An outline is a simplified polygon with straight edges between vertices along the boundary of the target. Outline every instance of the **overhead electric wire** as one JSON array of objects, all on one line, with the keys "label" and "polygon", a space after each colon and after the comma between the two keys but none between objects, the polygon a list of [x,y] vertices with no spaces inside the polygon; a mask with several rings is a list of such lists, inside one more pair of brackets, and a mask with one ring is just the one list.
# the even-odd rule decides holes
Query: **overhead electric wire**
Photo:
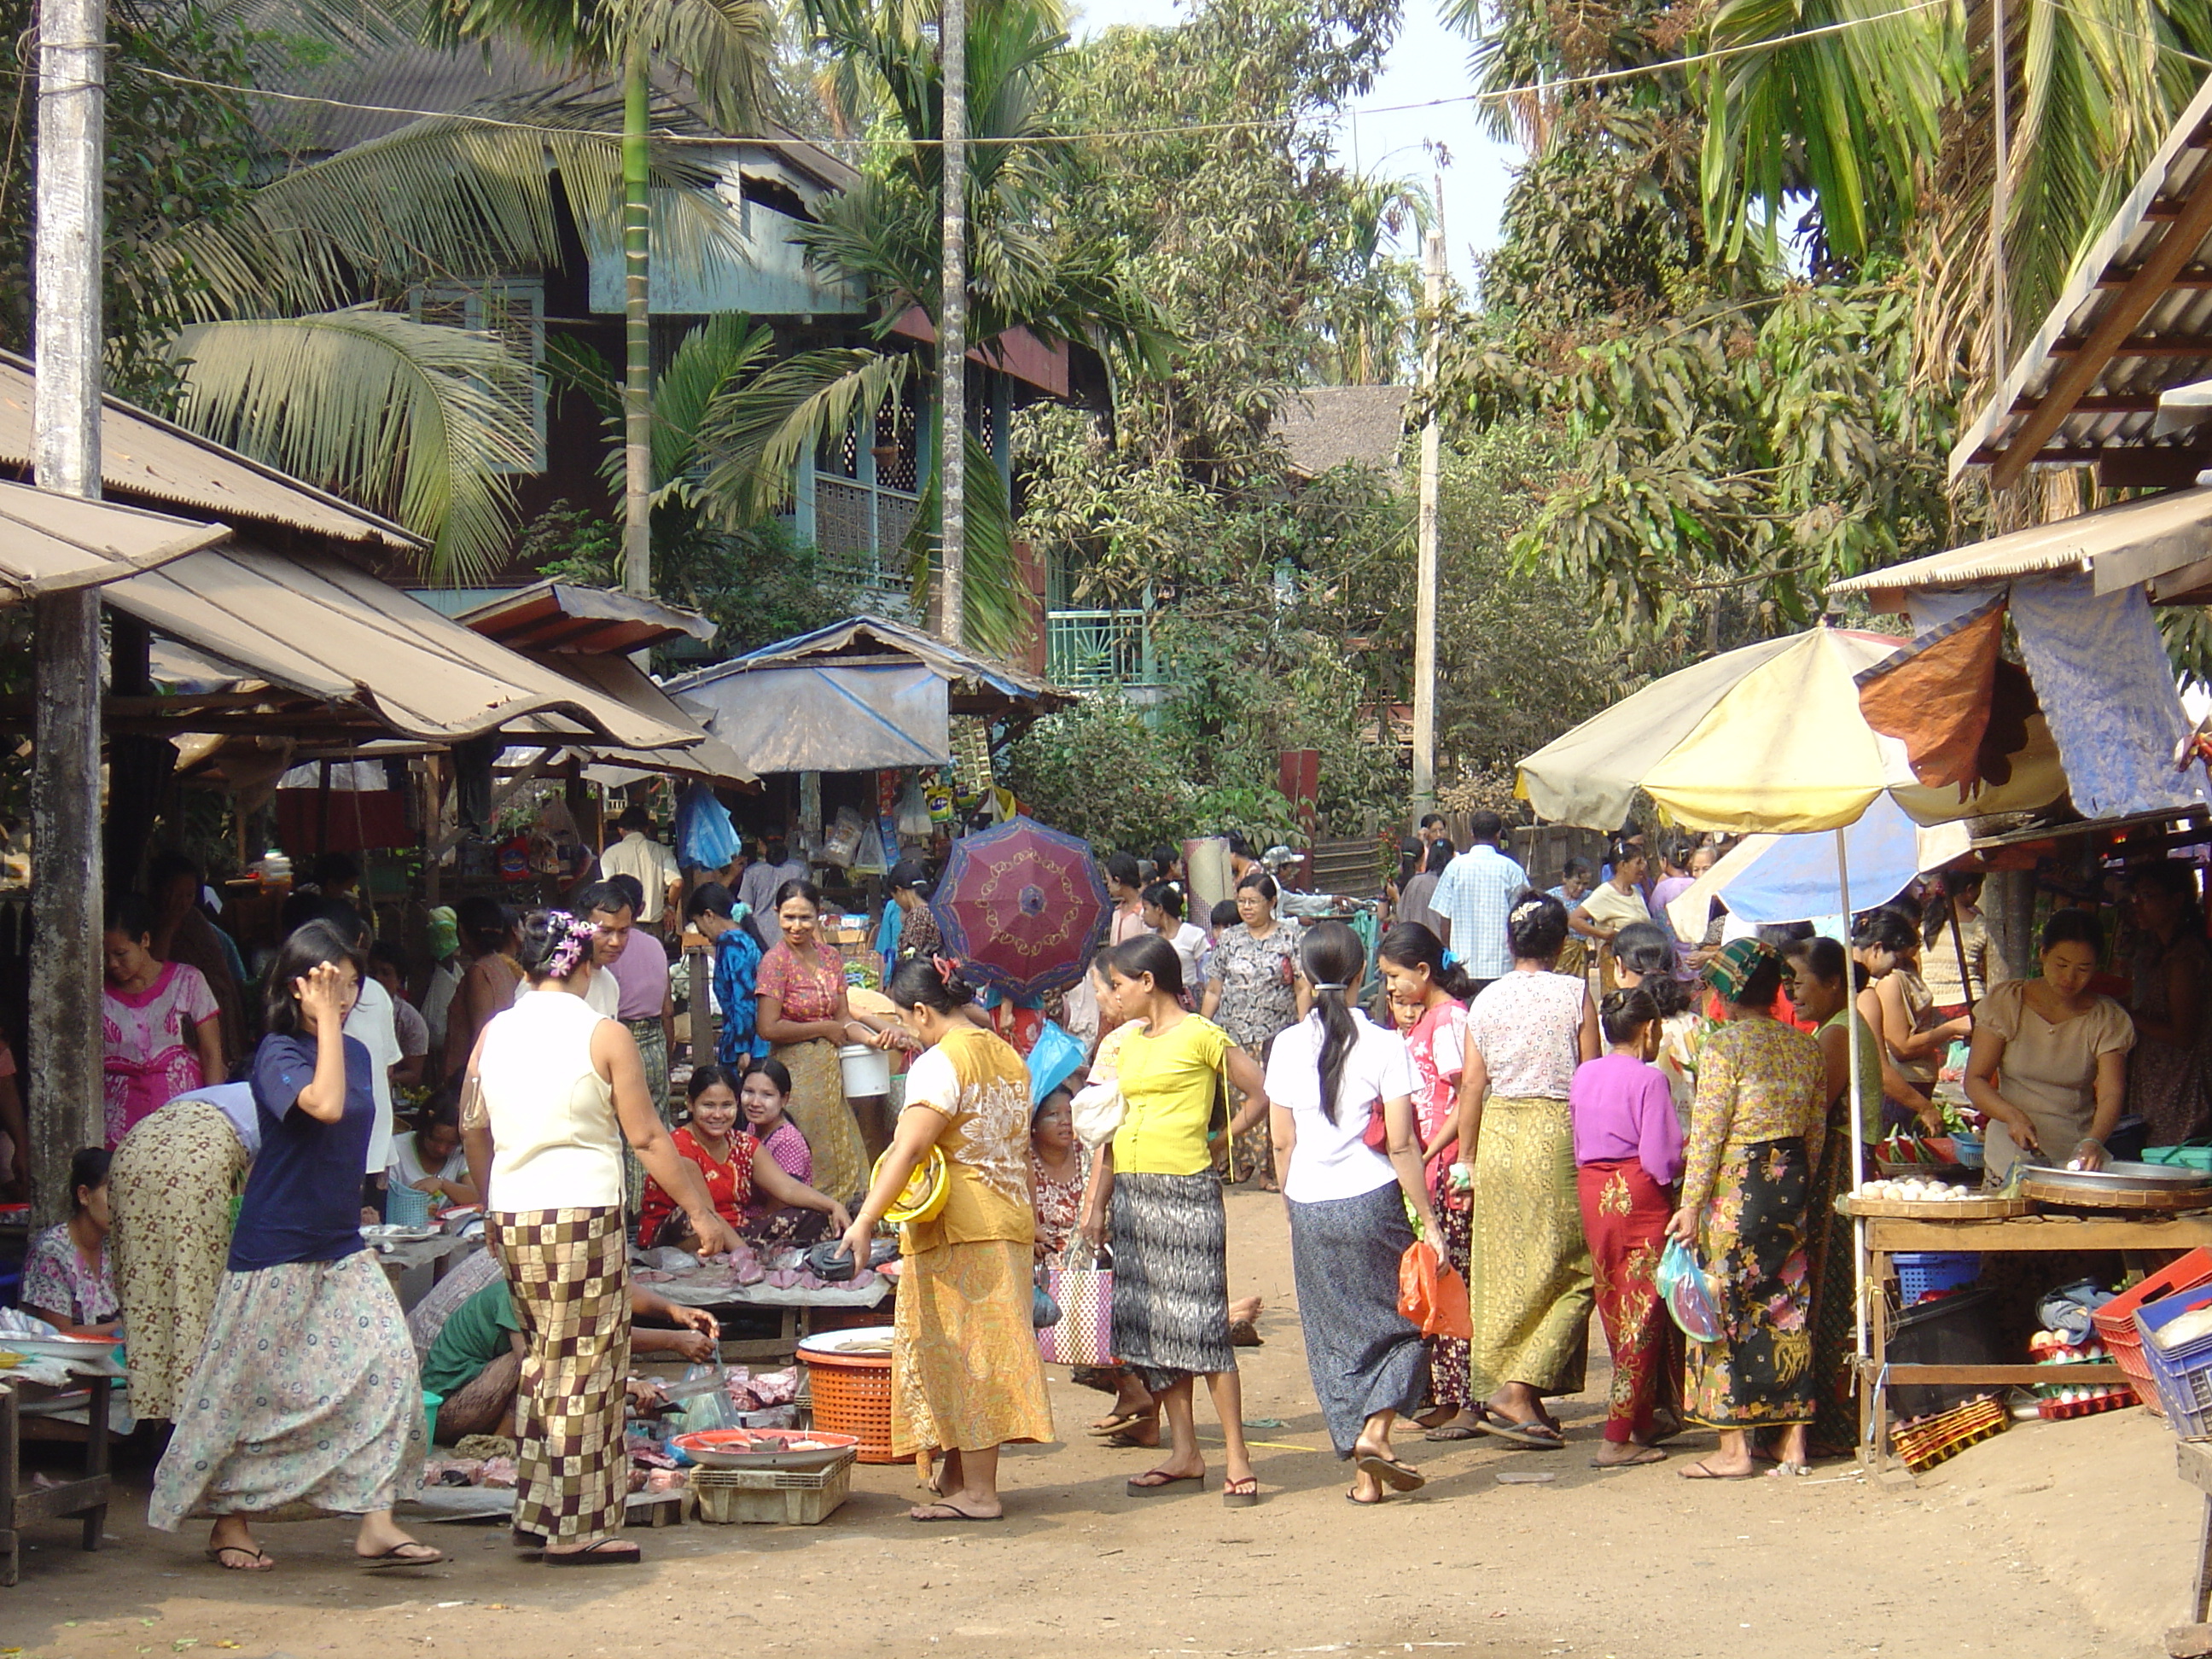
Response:
[{"label": "overhead electric wire", "polygon": [[[1656,76],[1753,53],[1782,50],[1795,44],[1952,5],[1955,0],[1915,0],[1904,6],[1756,41],[1740,43],[1662,61],[1542,82],[1534,85],[1473,92],[1405,104],[1353,106],[1341,112],[1353,118],[1511,100]],[[434,119],[489,128],[553,135],[620,138],[619,131],[541,124],[485,115],[375,104],[315,94],[284,92],[185,76],[138,64],[118,63],[117,69],[179,85],[270,101],[416,119]],[[1277,129],[1297,125],[1304,117],[1287,115],[1225,122],[997,137],[970,137],[970,145],[1088,143],[1167,138]],[[927,148],[937,141],[896,137],[842,138],[809,137],[793,133],[789,140],[826,150]],[[762,142],[763,135],[698,135],[658,130],[651,136],[658,143],[723,146],[748,140]]]}]

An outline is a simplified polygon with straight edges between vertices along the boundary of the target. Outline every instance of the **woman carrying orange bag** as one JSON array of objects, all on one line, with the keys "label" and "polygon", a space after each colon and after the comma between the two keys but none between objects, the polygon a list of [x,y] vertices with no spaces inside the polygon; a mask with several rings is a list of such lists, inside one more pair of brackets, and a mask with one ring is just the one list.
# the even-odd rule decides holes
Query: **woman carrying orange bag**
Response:
[{"label": "woman carrying orange bag", "polygon": [[[1276,1038],[1265,1078],[1274,1157],[1289,1215],[1294,1273],[1311,1377],[1337,1455],[1356,1464],[1349,1500],[1366,1505],[1425,1484],[1421,1472],[1392,1455],[1389,1434],[1396,1417],[1417,1410],[1429,1392],[1429,1359],[1420,1328],[1399,1312],[1400,1259],[1413,1241],[1408,1205],[1430,1238],[1443,1237],[1423,1176],[1412,1068],[1401,1036],[1376,1026],[1352,1005],[1365,974],[1365,952],[1356,933],[1342,922],[1322,922],[1307,929],[1298,951],[1302,974],[1313,994],[1311,1012]],[[1380,1117],[1387,1154],[1369,1144],[1369,1127]]]}]

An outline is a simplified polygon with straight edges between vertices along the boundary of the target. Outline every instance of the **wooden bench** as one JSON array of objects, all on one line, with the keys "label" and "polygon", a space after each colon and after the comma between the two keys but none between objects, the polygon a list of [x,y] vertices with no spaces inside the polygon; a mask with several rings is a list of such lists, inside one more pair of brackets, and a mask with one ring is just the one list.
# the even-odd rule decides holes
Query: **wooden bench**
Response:
[{"label": "wooden bench", "polygon": [[[0,1383],[0,1588],[13,1588],[19,1581],[21,1533],[32,1522],[82,1516],[82,1547],[88,1552],[100,1549],[110,1492],[108,1425],[111,1383],[107,1377],[94,1377],[85,1391],[88,1421],[82,1472],[78,1479],[52,1486],[27,1488],[22,1482],[20,1456],[23,1384]],[[73,1403],[74,1390],[56,1391],[48,1397],[52,1403]]]}]

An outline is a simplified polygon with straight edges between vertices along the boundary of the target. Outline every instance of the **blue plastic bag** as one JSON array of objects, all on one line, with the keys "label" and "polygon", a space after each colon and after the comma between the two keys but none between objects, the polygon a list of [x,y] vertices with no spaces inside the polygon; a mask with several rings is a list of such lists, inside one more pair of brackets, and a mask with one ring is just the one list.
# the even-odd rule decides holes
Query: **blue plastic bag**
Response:
[{"label": "blue plastic bag", "polygon": [[1687,1336],[1702,1342],[1714,1341],[1720,1336],[1720,1324],[1705,1272],[1693,1253],[1676,1239],[1668,1239],[1656,1274],[1657,1288],[1676,1324]]}]

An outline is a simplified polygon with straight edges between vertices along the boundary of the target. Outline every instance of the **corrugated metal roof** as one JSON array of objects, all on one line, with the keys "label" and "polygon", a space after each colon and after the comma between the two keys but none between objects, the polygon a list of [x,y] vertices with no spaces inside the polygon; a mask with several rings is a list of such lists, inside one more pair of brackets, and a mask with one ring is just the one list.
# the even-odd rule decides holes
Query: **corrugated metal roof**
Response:
[{"label": "corrugated metal roof", "polygon": [[2212,80],[2190,102],[2109,224],[2081,255],[2033,339],[2014,355],[2002,386],[1954,447],[1949,462],[1954,480],[1972,465],[1994,465],[2002,483],[2025,465],[2096,463],[2121,453],[2136,459],[2115,465],[2109,484],[2188,483],[2197,470],[2183,454],[2166,459],[2166,477],[2156,467],[2156,450],[2197,451],[2193,437],[2157,434],[2158,394],[2165,388],[2204,377],[2212,364],[2212,155],[2205,149],[2212,112]]},{"label": "corrugated metal roof", "polygon": [[[371,542],[411,555],[427,544],[396,524],[111,396],[105,398],[101,434],[103,493],[113,499],[216,514],[236,528],[258,524],[276,525],[353,542]],[[0,465],[11,465],[28,475],[34,458],[34,374],[28,361],[0,351]]]},{"label": "corrugated metal roof", "polygon": [[726,678],[763,668],[858,658],[882,661],[884,651],[918,659],[950,681],[968,684],[994,693],[1006,701],[1037,711],[1064,707],[1073,700],[1044,683],[1020,673],[1003,663],[982,659],[915,628],[866,613],[672,680],[666,689],[682,696]]},{"label": "corrugated metal roof", "polygon": [[2093,570],[2100,594],[2142,582],[2154,583],[2154,597],[2169,599],[2184,589],[2157,592],[2162,579],[2189,576],[2194,566],[2212,558],[2212,489],[2195,488],[2126,501],[2094,512],[2027,528],[1985,541],[1831,583],[1829,593],[1868,593],[1881,608],[1898,608],[1910,591],[1960,587],[2039,573]]},{"label": "corrugated metal roof", "polygon": [[520,650],[622,655],[686,637],[705,642],[713,639],[717,626],[700,612],[620,591],[548,580],[521,588],[456,613],[455,619],[478,633]]},{"label": "corrugated metal roof", "polygon": [[139,617],[161,634],[267,683],[331,705],[355,708],[401,736],[452,742],[522,725],[532,731],[611,740],[628,749],[658,750],[694,746],[702,735],[695,723],[672,724],[484,638],[337,558],[282,555],[234,544],[186,555],[164,566],[109,585],[105,602]]},{"label": "corrugated metal roof", "polygon": [[20,599],[110,582],[230,538],[228,526],[199,524],[118,504],[55,495],[26,485],[0,482],[0,583],[13,588]]},{"label": "corrugated metal roof", "polygon": [[694,732],[699,739],[688,748],[646,756],[617,745],[570,744],[588,759],[662,770],[714,781],[756,782],[756,775],[732,746],[708,732],[696,714],[678,705],[660,686],[624,656],[586,654],[567,651],[527,652],[537,662],[631,708],[642,717]]}]

